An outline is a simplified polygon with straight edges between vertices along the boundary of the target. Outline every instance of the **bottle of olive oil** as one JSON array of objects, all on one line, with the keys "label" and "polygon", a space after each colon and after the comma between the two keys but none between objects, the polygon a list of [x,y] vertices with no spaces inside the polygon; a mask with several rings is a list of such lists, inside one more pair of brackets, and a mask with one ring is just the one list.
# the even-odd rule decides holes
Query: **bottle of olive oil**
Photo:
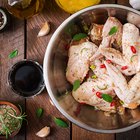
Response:
[{"label": "bottle of olive oil", "polygon": [[37,14],[43,9],[45,2],[45,0],[8,0],[7,8],[10,13],[16,17],[22,19],[26,19],[33,16]]}]

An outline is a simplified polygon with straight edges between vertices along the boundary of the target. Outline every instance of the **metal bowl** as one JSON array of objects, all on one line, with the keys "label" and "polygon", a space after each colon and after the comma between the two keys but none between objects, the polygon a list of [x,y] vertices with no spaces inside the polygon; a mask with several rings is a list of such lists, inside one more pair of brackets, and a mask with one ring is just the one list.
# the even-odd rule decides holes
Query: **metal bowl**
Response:
[{"label": "metal bowl", "polygon": [[140,12],[128,7],[117,5],[109,4],[105,5],[99,5],[90,7],[82,10],[74,14],[64,21],[58,28],[53,35],[47,47],[47,48],[44,60],[44,67],[43,65],[45,83],[50,97],[55,105],[62,114],[66,117],[72,122],[79,126],[88,130],[97,132],[106,133],[117,133],[126,131],[140,126],[140,112],[139,108],[132,110],[127,109],[125,115],[113,114],[109,116],[105,116],[102,111],[95,110],[87,106],[82,106],[80,114],[76,116],[74,113],[78,104],[74,99],[71,94],[65,94],[66,90],[70,90],[71,86],[67,80],[65,76],[68,57],[68,51],[65,47],[69,42],[74,34],[81,32],[82,28],[81,28],[85,23],[89,25],[94,22],[95,23],[99,23],[104,24],[108,16],[114,16],[118,18],[123,24],[127,22],[128,16],[130,13],[134,17],[129,21],[133,22],[139,18],[140,20]]}]

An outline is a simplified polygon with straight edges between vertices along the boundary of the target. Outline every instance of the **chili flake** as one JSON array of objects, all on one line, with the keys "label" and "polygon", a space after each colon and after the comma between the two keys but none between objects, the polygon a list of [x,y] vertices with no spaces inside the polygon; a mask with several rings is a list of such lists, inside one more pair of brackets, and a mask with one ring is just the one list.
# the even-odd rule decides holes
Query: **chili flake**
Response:
[{"label": "chili flake", "polygon": [[113,63],[112,62],[112,61],[108,59],[108,60],[105,61],[109,64]]},{"label": "chili flake", "polygon": [[92,92],[95,92],[95,89],[93,87]]},{"label": "chili flake", "polygon": [[136,53],[136,48],[133,46],[130,47],[132,52],[135,53]]},{"label": "chili flake", "polygon": [[110,103],[111,108],[112,107],[115,106],[115,102],[114,101]]},{"label": "chili flake", "polygon": [[96,92],[96,96],[99,98],[102,98],[102,93],[100,92]]},{"label": "chili flake", "polygon": [[105,64],[101,64],[100,67],[101,68],[106,68]]},{"label": "chili flake", "polygon": [[125,70],[128,69],[128,66],[123,66],[122,65],[121,70]]}]

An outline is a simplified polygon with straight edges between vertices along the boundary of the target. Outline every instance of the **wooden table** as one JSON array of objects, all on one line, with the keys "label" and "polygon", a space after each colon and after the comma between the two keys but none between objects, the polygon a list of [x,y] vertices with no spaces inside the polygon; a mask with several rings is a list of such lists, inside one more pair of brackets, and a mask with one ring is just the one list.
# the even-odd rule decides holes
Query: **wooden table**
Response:
[{"label": "wooden table", "polygon": [[[51,126],[51,135],[46,139],[51,140],[133,140],[140,140],[140,128],[135,129],[124,133],[118,134],[101,134],[87,131],[77,126],[70,122],[69,121],[70,127],[63,129],[56,126],[53,121],[51,116],[59,117],[66,119],[50,102],[49,97],[46,90],[41,94],[36,97],[29,99],[24,99],[14,94],[9,87],[7,82],[7,78],[8,72],[11,66],[18,61],[24,59],[24,58],[28,59],[32,59],[38,61],[41,65],[43,62],[43,57],[48,43],[53,33],[56,29],[66,18],[70,16],[69,14],[63,11],[55,4],[54,0],[46,0],[45,8],[42,13],[29,19],[25,21],[20,20],[13,18],[11,26],[8,30],[0,34],[0,100],[4,100],[12,102],[16,104],[22,105],[26,112],[28,121],[28,125],[24,125],[18,135],[11,140],[37,140],[41,139],[34,134],[45,125]],[[47,19],[51,24],[51,33],[47,36],[42,37],[38,38],[37,35],[42,25]],[[116,3],[129,6],[128,0],[100,0],[104,3]],[[38,119],[35,114],[37,108],[42,107],[44,110],[44,114],[42,118]],[[18,56],[12,59],[8,58],[9,53],[13,51],[14,49],[18,49]],[[2,6],[5,0],[0,0],[0,6]]]}]

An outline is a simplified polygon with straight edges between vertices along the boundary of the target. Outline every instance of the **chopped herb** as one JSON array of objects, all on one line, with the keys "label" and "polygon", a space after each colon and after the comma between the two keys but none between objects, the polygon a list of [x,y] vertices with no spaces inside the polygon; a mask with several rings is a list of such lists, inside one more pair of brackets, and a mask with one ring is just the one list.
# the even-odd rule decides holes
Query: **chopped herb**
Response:
[{"label": "chopped herb", "polygon": [[41,118],[43,114],[43,112],[44,112],[42,108],[38,108],[36,111],[36,116],[39,118]]},{"label": "chopped herb", "polygon": [[83,28],[86,33],[87,33],[89,29],[87,25],[85,25],[87,24],[83,25]]},{"label": "chopped herb", "polygon": [[85,51],[89,50],[87,49],[89,48],[84,48],[81,50],[81,54]]},{"label": "chopped herb", "polygon": [[115,34],[118,30],[119,29],[115,26],[111,28],[109,32],[109,35],[111,35]]},{"label": "chopped herb", "polygon": [[74,35],[73,39],[74,41],[78,41],[82,39],[87,37],[87,34],[83,33],[79,33],[79,34]]},{"label": "chopped herb", "polygon": [[138,55],[133,55],[130,59],[131,62],[133,62],[133,59]]},{"label": "chopped herb", "polygon": [[18,50],[17,49],[13,51],[9,54],[8,58],[9,57],[11,59],[17,56],[18,54]]},{"label": "chopped herb", "polygon": [[102,94],[102,98],[106,101],[111,103],[113,100],[113,99],[110,95],[106,94]]},{"label": "chopped herb", "polygon": [[104,85],[104,87],[99,87],[97,84],[97,88],[101,90],[106,90],[108,85]]},{"label": "chopped herb", "polygon": [[66,89],[65,95],[68,95],[69,93],[70,92]]},{"label": "chopped herb", "polygon": [[119,101],[122,106],[123,104],[125,103],[121,100]]},{"label": "chopped herb", "polygon": [[80,86],[80,80],[75,80],[73,86],[73,91],[76,91]]},{"label": "chopped herb", "polygon": [[95,65],[91,65],[90,68],[91,70],[95,70],[96,68],[96,66]]},{"label": "chopped herb", "polygon": [[94,76],[93,74],[91,78],[93,79],[97,79],[97,77],[94,73]]},{"label": "chopped herb", "polygon": [[57,126],[64,127],[65,128],[69,126],[68,123],[63,120],[59,118],[54,118],[54,121]]}]

